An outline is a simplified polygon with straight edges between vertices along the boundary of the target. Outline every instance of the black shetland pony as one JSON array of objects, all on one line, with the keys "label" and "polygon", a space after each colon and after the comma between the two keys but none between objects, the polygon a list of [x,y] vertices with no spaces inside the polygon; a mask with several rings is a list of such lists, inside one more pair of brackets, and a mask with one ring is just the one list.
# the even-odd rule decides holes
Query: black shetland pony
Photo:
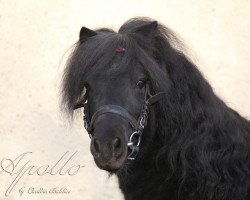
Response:
[{"label": "black shetland pony", "polygon": [[76,108],[84,107],[85,120],[85,127],[91,137],[91,152],[98,167],[118,176],[119,184],[126,200],[250,200],[250,123],[229,107],[215,95],[211,87],[191,61],[175,45],[178,40],[169,29],[153,20],[144,18],[134,18],[122,25],[118,33],[106,28],[94,30],[83,27],[80,32],[80,38],[65,70],[63,82],[63,103],[71,115]]}]

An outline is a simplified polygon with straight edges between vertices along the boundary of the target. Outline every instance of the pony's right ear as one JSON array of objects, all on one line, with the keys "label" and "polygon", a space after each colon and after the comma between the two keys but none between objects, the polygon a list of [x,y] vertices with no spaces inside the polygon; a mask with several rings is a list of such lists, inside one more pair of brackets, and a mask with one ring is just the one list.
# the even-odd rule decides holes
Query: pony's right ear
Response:
[{"label": "pony's right ear", "polygon": [[80,44],[82,44],[84,42],[90,37],[97,35],[97,34],[96,32],[85,27],[82,27],[80,31],[79,38]]},{"label": "pony's right ear", "polygon": [[75,110],[79,108],[84,107],[84,105],[87,99],[86,95],[84,95],[81,99],[76,102],[73,109]]},{"label": "pony's right ear", "polygon": [[73,109],[75,110],[79,108],[84,107],[84,105],[87,99],[87,89],[85,85],[83,89],[83,90],[80,96],[76,101]]}]

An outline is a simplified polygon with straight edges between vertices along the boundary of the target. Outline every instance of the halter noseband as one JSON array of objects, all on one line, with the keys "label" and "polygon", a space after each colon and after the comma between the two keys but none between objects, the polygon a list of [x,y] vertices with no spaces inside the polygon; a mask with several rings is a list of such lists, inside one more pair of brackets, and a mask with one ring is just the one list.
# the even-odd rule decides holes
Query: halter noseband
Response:
[{"label": "halter noseband", "polygon": [[133,131],[131,135],[130,136],[129,141],[127,145],[131,152],[128,157],[127,159],[132,160],[134,160],[137,155],[139,151],[139,147],[141,139],[142,134],[145,126],[147,125],[147,121],[149,112],[149,106],[155,103],[161,99],[165,93],[164,92],[160,92],[154,95],[151,95],[149,90],[149,86],[147,83],[144,101],[138,120],[134,117],[124,108],[120,106],[116,105],[106,105],[102,106],[95,112],[91,118],[90,117],[87,103],[84,104],[84,116],[83,118],[84,122],[84,126],[88,133],[91,139],[93,135],[93,127],[95,122],[99,116],[104,114],[111,113],[116,114],[127,120],[133,129]]}]

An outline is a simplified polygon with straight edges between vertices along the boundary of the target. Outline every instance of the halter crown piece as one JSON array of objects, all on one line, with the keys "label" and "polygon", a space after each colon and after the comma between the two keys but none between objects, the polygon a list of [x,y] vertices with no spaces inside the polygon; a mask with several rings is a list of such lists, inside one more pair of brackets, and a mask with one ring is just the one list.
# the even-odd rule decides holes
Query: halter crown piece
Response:
[{"label": "halter crown piece", "polygon": [[94,114],[93,114],[91,118],[90,116],[87,103],[84,104],[84,116],[83,118],[84,122],[84,126],[88,133],[91,139],[93,135],[93,127],[96,120],[100,115],[105,115],[103,114],[111,113],[116,114],[128,121],[131,126],[133,130],[131,135],[130,136],[129,141],[127,145],[130,150],[130,153],[127,159],[132,160],[134,160],[137,155],[139,151],[139,147],[141,139],[142,134],[144,129],[147,124],[147,122],[149,111],[149,106],[157,102],[161,99],[162,99],[165,94],[164,92],[160,92],[154,95],[151,95],[149,90],[149,86],[150,85],[146,84],[146,89],[145,96],[141,111],[138,120],[134,117],[124,108],[120,106],[116,105],[106,105],[102,106],[96,110]]}]

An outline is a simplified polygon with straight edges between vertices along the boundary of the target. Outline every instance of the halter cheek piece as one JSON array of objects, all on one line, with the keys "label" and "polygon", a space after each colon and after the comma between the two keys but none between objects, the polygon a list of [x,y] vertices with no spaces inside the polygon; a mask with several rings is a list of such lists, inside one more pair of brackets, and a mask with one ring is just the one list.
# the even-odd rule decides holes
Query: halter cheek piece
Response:
[{"label": "halter cheek piece", "polygon": [[116,114],[128,121],[132,128],[133,128],[133,132],[130,136],[129,141],[127,145],[131,152],[128,157],[127,159],[132,160],[134,160],[137,155],[139,151],[139,147],[144,127],[147,125],[147,121],[149,112],[149,106],[155,103],[161,99],[162,99],[165,93],[164,92],[160,92],[154,95],[151,95],[149,90],[149,86],[147,83],[144,101],[140,115],[138,119],[138,120],[134,117],[124,108],[120,106],[116,105],[106,105],[102,106],[95,112],[91,118],[90,117],[87,103],[84,104],[84,126],[88,133],[91,139],[93,135],[93,127],[95,122],[100,115],[105,115],[103,114],[111,113]]}]

